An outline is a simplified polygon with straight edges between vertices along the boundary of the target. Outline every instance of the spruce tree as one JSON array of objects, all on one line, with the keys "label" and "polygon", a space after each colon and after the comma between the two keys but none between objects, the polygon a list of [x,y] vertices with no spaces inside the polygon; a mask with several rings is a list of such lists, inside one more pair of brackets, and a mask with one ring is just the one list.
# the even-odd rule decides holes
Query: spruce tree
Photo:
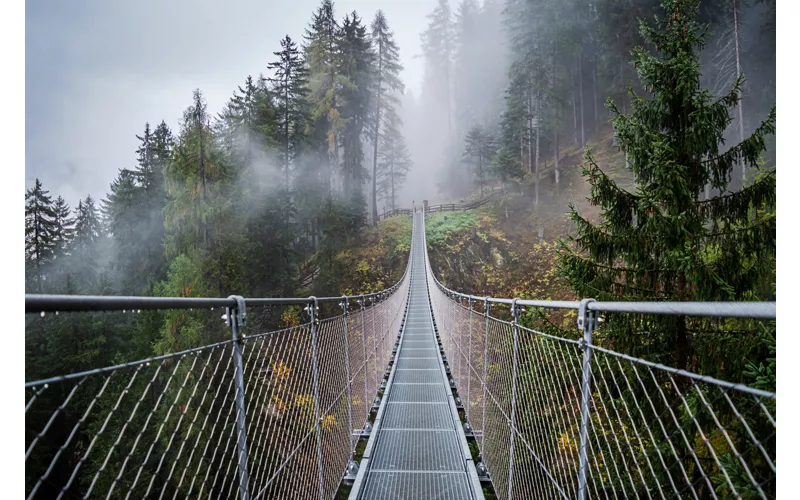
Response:
[{"label": "spruce tree", "polygon": [[71,209],[62,196],[59,195],[56,199],[53,206],[54,215],[54,223],[53,242],[56,255],[60,255],[67,251],[74,235],[74,220],[71,216]]},{"label": "spruce tree", "polygon": [[278,153],[284,175],[284,182],[287,190],[290,186],[290,171],[294,160],[299,153],[304,136],[307,119],[307,105],[306,98],[308,82],[308,72],[296,43],[287,35],[280,41],[281,51],[273,53],[279,57],[277,61],[271,63],[267,66],[274,71],[274,77],[268,79],[272,84],[272,90],[275,100],[277,115],[277,123]]},{"label": "spruce tree", "polygon": [[99,262],[99,246],[103,232],[102,221],[100,215],[100,211],[90,194],[84,199],[79,201],[75,211],[75,236],[73,242],[72,256],[76,260],[74,269],[80,289],[85,293],[93,291],[98,283],[100,269]]},{"label": "spruce tree", "polygon": [[367,177],[363,165],[364,155],[362,141],[364,130],[370,111],[374,56],[370,40],[367,35],[366,27],[355,11],[345,17],[341,25],[340,42],[340,72],[349,84],[342,89],[341,114],[345,121],[341,136],[343,154],[342,169],[344,194],[356,211],[364,212],[365,208],[356,206],[363,197],[363,180]]},{"label": "spruce tree", "polygon": [[28,190],[25,195],[25,240],[26,274],[34,289],[39,293],[43,293],[43,283],[45,279],[44,267],[50,260],[54,252],[57,227],[57,214],[48,191],[44,190],[41,183],[37,177],[33,187]]},{"label": "spruce tree", "polygon": [[496,150],[495,139],[491,134],[480,127],[474,126],[467,134],[465,139],[464,162],[471,166],[473,170],[472,174],[478,178],[478,182],[481,195],[483,195],[484,187],[490,164],[495,155]]},{"label": "spruce tree", "polygon": [[[394,33],[389,29],[387,20],[383,12],[378,10],[371,25],[373,46],[376,54],[375,63],[374,99],[375,103],[372,121],[373,163],[372,176],[372,212],[373,220],[377,225],[378,168],[379,158],[386,153],[380,150],[385,141],[386,129],[400,120],[397,111],[400,99],[396,96],[403,93],[404,86],[399,77],[402,66],[399,61],[399,49],[394,39]],[[394,195],[392,198],[392,208],[394,208]]]},{"label": "spruce tree", "polygon": [[412,161],[400,128],[399,117],[392,121],[387,121],[381,136],[380,160],[377,173],[378,183],[378,193],[385,202],[390,210],[397,208],[396,198],[398,192],[404,183],[408,172],[412,166]]},{"label": "spruce tree", "polygon": [[[733,169],[741,162],[757,170],[761,154],[765,149],[765,136],[775,133],[775,108],[749,138],[723,151],[722,139],[737,104],[741,79],[723,96],[715,99],[708,90],[700,88],[699,54],[706,40],[706,28],[696,21],[698,0],[662,0],[663,13],[652,25],[642,22],[641,33],[647,43],[654,46],[655,54],[642,47],[634,48],[635,67],[646,94],[641,96],[630,89],[631,114],[622,113],[610,98],[607,103],[622,152],[626,152],[638,180],[635,192],[623,190],[601,170],[590,151],[586,151],[583,175],[591,185],[590,203],[601,208],[601,221],[595,224],[570,206],[570,217],[576,225],[577,235],[562,243],[559,269],[578,296],[610,301],[623,300],[722,301],[775,299],[764,294],[765,284],[773,283],[775,259],[775,171],[762,171],[759,179],[738,192],[727,191]],[[665,362],[714,375],[720,365],[735,366],[734,360],[713,359],[713,342],[705,343],[699,322],[682,317],[637,318],[614,314],[603,328],[600,338],[609,337],[618,350],[634,350],[655,359],[674,352]],[[632,345],[642,331],[648,332],[646,353]],[[715,198],[700,200],[707,182],[722,194]],[[728,378],[739,375],[733,369]]]}]

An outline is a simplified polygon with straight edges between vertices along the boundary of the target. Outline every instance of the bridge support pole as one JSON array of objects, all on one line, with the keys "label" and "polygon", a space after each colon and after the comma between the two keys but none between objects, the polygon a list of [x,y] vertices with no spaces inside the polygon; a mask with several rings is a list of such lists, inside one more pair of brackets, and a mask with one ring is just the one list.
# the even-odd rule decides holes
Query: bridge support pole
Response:
[{"label": "bridge support pole", "polygon": [[483,378],[483,393],[482,402],[483,406],[482,411],[482,423],[480,447],[484,462],[485,464],[486,458],[484,453],[485,449],[486,410],[487,406],[488,388],[487,374],[488,368],[488,337],[489,329],[490,303],[487,296],[484,300],[485,329],[484,342],[484,355]]},{"label": "bridge support pole", "polygon": [[353,438],[352,398],[351,389],[350,355],[349,338],[349,317],[348,313],[349,305],[348,297],[344,296],[341,304],[340,304],[343,309],[344,333],[345,364],[346,376],[346,389],[348,405],[349,442],[351,453],[355,450]]},{"label": "bridge support pole", "polygon": [[237,460],[240,500],[250,500],[247,443],[246,420],[245,387],[243,378],[244,366],[243,358],[244,336],[241,331],[241,327],[245,324],[246,313],[244,300],[241,296],[228,297],[236,301],[236,306],[228,307],[226,313],[227,324],[231,327],[233,339],[233,352],[237,440]]},{"label": "bridge support pole", "polygon": [[325,491],[323,467],[322,438],[322,434],[320,406],[319,374],[318,329],[318,314],[319,308],[317,299],[311,296],[309,305],[311,320],[312,352],[314,401],[315,407],[315,421],[317,448],[318,482],[319,480],[319,496],[320,500],[324,500],[325,496]]},{"label": "bridge support pole", "polygon": [[511,310],[513,318],[513,331],[512,390],[511,410],[509,426],[510,426],[510,449],[509,464],[508,499],[513,499],[513,484],[516,420],[517,390],[519,341],[519,330],[518,326],[519,306],[517,305],[518,297],[512,300]]},{"label": "bridge support pole", "polygon": [[368,365],[367,344],[365,326],[365,299],[363,295],[361,295],[358,301],[361,313],[362,338],[362,342],[364,366],[364,400],[363,398],[365,409],[365,425],[369,418],[370,410],[371,406],[369,404],[370,399],[368,388]]},{"label": "bridge support pole", "polygon": [[473,301],[471,296],[468,301],[469,307],[469,329],[467,363],[467,388],[465,412],[468,420],[470,419],[470,405],[471,383],[471,370],[472,338],[473,308]]},{"label": "bridge support pole", "polygon": [[596,313],[588,309],[588,304],[595,301],[594,299],[583,299],[579,305],[578,326],[583,332],[583,338],[581,345],[583,352],[581,393],[581,413],[580,436],[578,482],[578,500],[584,500],[587,496],[588,445],[589,439],[588,434],[591,393],[591,353],[593,331],[596,327]]}]

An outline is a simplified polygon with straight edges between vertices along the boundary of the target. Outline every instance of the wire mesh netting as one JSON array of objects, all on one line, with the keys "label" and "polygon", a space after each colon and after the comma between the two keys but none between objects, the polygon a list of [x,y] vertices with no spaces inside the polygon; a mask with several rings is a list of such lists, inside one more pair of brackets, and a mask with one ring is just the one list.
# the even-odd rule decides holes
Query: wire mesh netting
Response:
[{"label": "wire mesh netting", "polygon": [[[140,361],[59,377],[26,383],[26,492],[28,498],[62,498],[85,497],[128,498],[240,497],[242,490],[240,479],[245,476],[251,498],[316,498],[334,496],[368,415],[399,330],[408,284],[406,278],[388,293],[341,299],[339,315],[319,320],[318,306],[312,319],[291,328],[245,335],[238,344],[233,340]],[[240,459],[235,352],[240,345],[246,433],[246,458]]]},{"label": "wire mesh netting", "polygon": [[775,452],[776,441],[775,394],[661,365],[590,344],[589,365],[584,364],[584,342],[559,337],[516,323],[511,307],[457,294],[444,288],[432,275],[431,300],[452,378],[464,401],[464,410],[499,498],[577,498],[581,495],[579,479],[582,415],[582,380],[586,366],[590,367],[586,451],[586,497],[599,498],[775,498],[776,479]]}]

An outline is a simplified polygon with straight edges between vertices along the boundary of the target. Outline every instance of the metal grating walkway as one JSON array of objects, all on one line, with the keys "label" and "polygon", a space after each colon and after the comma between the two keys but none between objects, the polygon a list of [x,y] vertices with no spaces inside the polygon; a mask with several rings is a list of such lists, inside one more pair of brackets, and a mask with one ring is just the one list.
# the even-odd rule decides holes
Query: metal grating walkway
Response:
[{"label": "metal grating walkway", "polygon": [[405,320],[397,355],[375,423],[374,432],[364,453],[364,470],[354,486],[351,498],[366,499],[464,499],[483,498],[446,376],[434,330],[428,292],[422,214],[415,214],[412,250],[411,283]]}]

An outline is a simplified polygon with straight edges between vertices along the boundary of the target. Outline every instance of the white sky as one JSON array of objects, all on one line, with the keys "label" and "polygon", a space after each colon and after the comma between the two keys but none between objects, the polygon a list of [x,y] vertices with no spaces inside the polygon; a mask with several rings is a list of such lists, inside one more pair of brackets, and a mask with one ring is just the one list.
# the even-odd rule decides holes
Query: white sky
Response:
[{"label": "white sky", "polygon": [[[299,43],[319,0],[268,1],[260,0],[211,1],[207,0],[138,0],[134,2],[110,0],[28,0],[26,4],[25,37],[25,133],[25,185],[30,187],[37,176],[53,196],[61,194],[73,208],[79,199],[90,193],[96,199],[104,198],[118,169],[135,166],[137,138],[148,120],[153,127],[163,119],[176,133],[181,113],[191,102],[191,91],[198,87],[204,92],[210,111],[216,114],[248,74],[268,73],[267,64],[276,58],[272,53],[279,50],[279,40],[288,34]],[[399,44],[406,86],[417,94],[422,76],[422,60],[413,56],[420,54],[419,35],[427,24],[426,15],[433,10],[436,0],[339,0],[335,2],[337,20],[354,9],[369,24],[378,7],[382,8]]]}]

